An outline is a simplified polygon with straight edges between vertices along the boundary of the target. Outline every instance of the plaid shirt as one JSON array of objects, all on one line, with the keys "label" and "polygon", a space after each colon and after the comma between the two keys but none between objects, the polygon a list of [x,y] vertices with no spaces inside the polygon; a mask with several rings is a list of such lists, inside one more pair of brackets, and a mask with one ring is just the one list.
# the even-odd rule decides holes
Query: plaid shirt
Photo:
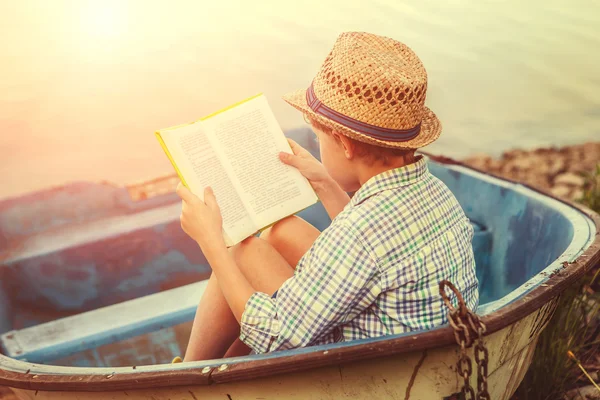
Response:
[{"label": "plaid shirt", "polygon": [[359,189],[345,208],[320,235],[298,264],[294,275],[281,286],[275,298],[260,292],[254,293],[247,302],[241,323],[241,340],[258,353],[430,329],[447,322],[446,309],[440,297],[438,283],[447,278],[461,291],[469,308],[475,310],[478,304],[478,289],[472,245],[473,228],[455,197],[441,181],[429,173],[425,158],[421,157],[416,163],[374,176]]}]

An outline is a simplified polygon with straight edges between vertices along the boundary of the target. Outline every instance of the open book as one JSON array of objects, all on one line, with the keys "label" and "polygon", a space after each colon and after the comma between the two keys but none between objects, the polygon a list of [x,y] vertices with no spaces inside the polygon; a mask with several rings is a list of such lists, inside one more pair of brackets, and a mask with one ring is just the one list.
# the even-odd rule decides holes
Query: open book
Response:
[{"label": "open book", "polygon": [[277,155],[282,151],[292,153],[291,149],[264,96],[257,95],[192,123],[156,131],[156,136],[182,181],[194,194],[203,199],[205,186],[209,186],[213,189],[223,217],[223,233],[226,245],[231,246],[282,219],[316,203],[318,199],[309,182],[294,168],[282,163]]}]

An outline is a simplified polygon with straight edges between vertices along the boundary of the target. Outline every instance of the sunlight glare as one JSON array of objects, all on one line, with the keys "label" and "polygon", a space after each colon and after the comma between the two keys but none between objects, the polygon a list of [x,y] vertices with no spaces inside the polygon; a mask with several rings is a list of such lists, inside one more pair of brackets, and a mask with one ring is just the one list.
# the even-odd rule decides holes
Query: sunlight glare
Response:
[{"label": "sunlight glare", "polygon": [[90,35],[99,38],[116,38],[125,32],[127,23],[127,15],[124,2],[96,0],[88,0],[82,8],[81,17],[81,22],[83,29]]}]

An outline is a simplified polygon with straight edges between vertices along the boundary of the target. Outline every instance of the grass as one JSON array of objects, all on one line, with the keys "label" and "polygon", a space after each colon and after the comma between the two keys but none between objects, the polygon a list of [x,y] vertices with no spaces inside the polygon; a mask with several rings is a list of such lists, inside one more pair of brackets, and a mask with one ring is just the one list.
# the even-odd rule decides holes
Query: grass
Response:
[{"label": "grass", "polygon": [[[577,387],[591,384],[579,369],[567,356],[567,351],[572,351],[590,372],[598,369],[598,361],[595,356],[600,353],[600,270],[597,265],[578,282],[569,288],[561,295],[555,315],[540,336],[531,366],[513,398],[520,400],[539,400],[562,399],[566,391]],[[580,202],[600,214],[600,163],[595,170],[586,177],[586,189]]]},{"label": "grass", "polygon": [[595,211],[600,213],[600,162],[596,167],[595,171],[589,174],[586,178],[586,183],[587,189],[584,194],[580,202]]}]

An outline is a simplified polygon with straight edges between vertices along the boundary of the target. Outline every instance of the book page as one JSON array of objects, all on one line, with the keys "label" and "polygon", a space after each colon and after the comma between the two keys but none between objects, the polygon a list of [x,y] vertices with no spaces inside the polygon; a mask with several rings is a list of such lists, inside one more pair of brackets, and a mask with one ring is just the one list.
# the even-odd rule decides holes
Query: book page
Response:
[{"label": "book page", "polygon": [[194,194],[203,199],[205,186],[211,186],[214,192],[222,214],[224,231],[231,241],[228,245],[237,243],[257,230],[251,218],[233,185],[223,165],[208,138],[201,125],[197,123],[171,131],[167,131],[163,138],[171,151],[190,189]]},{"label": "book page", "polygon": [[243,200],[247,204],[254,222],[261,228],[298,211],[316,202],[317,198],[308,181],[294,168],[283,164],[278,157],[280,151],[292,152],[264,96],[260,96],[223,113],[202,121],[219,144],[217,150],[223,153],[237,179]]}]

